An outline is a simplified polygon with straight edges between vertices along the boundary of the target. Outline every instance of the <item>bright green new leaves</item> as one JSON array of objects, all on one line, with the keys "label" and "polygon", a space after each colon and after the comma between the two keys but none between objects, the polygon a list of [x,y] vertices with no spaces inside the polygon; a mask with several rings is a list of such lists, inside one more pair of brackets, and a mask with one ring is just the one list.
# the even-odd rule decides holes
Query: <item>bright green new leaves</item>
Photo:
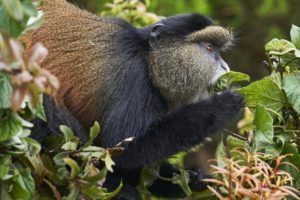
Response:
[{"label": "bright green new leaves", "polygon": [[283,88],[286,93],[289,103],[290,103],[294,110],[300,113],[300,76],[291,74],[290,74],[283,76]]},{"label": "bright green new leaves", "polygon": [[254,82],[251,84],[247,86],[237,90],[239,92],[244,95],[246,102],[246,106],[253,108],[260,104],[267,108],[269,110],[277,112],[275,113],[280,113],[281,109],[288,103],[286,98],[282,92],[274,77],[268,77],[261,80]]},{"label": "bright green new leaves", "polygon": [[292,43],[286,40],[282,39],[278,40],[280,39],[275,38],[265,45],[265,50],[270,53],[268,54],[279,55],[283,55],[288,53],[289,52],[294,51],[296,50],[296,46]]},{"label": "bright green new leaves", "polygon": [[[0,108],[9,108],[10,106],[10,99],[12,91],[12,87],[10,83],[10,81],[8,75],[5,74],[0,72]],[[1,66],[1,62],[0,64]]]},{"label": "bright green new leaves", "polygon": [[242,82],[249,82],[250,80],[250,79],[249,75],[243,73],[231,71],[224,74],[219,78],[217,82],[214,86],[214,91],[217,92],[222,91],[230,87],[233,83]]},{"label": "bright green new leaves", "polygon": [[272,117],[264,107],[260,105],[257,105],[254,119],[253,123],[256,127],[254,138],[255,141],[258,145],[262,143],[272,144],[273,142],[274,133],[273,128],[273,119]]}]

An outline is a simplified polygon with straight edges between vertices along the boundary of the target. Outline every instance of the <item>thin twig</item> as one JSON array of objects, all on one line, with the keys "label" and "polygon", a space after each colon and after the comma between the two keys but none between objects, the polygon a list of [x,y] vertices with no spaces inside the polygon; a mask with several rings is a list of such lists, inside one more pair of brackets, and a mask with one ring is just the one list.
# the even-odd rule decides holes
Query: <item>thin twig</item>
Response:
[{"label": "thin twig", "polygon": [[223,128],[224,131],[231,134],[232,135],[242,140],[247,141],[247,139],[239,135],[238,134],[231,131],[227,129]]}]

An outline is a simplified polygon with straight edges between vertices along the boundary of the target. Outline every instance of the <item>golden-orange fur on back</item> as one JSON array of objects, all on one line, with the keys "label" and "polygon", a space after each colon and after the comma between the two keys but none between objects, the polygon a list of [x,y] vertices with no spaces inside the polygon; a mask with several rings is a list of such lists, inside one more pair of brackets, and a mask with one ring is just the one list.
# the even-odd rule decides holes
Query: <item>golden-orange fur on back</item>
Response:
[{"label": "golden-orange fur on back", "polygon": [[95,120],[95,116],[100,114],[94,109],[98,96],[101,100],[101,91],[105,86],[105,78],[110,70],[107,58],[113,58],[113,47],[110,45],[114,34],[119,28],[111,19],[100,17],[79,9],[75,6],[68,3],[64,0],[45,0],[44,5],[40,8],[46,13],[42,27],[26,35],[24,39],[28,46],[28,50],[37,42],[42,42],[49,51],[49,56],[41,65],[55,75],[61,83],[61,87],[54,98],[56,103],[67,106],[74,115],[86,125],[90,125]]}]

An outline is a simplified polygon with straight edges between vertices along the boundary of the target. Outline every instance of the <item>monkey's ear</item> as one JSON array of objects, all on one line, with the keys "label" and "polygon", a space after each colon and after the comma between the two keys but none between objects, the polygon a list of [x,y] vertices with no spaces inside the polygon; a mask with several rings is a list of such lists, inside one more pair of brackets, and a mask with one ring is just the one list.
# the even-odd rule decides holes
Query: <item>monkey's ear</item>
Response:
[{"label": "monkey's ear", "polygon": [[157,38],[157,37],[162,31],[163,26],[164,28],[164,24],[160,23],[156,24],[155,24],[151,31],[150,36],[152,39]]},{"label": "monkey's ear", "polygon": [[153,45],[153,43],[161,33],[162,31],[163,26],[164,28],[164,24],[160,23],[156,24],[155,24],[152,29],[150,35],[150,41],[149,41],[151,48],[155,47]]}]

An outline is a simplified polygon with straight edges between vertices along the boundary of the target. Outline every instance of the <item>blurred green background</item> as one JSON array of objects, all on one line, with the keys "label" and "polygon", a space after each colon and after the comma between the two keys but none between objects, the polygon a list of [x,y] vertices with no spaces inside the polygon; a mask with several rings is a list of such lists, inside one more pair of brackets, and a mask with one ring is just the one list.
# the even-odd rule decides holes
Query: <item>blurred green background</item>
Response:
[{"label": "blurred green background", "polygon": [[[224,56],[232,70],[244,72],[251,75],[253,81],[262,78],[267,72],[264,68],[262,62],[264,59],[264,44],[275,37],[290,40],[289,31],[292,24],[300,26],[300,0],[215,0],[152,0],[148,10],[162,16],[170,16],[182,13],[189,13],[198,12],[210,16],[216,23],[226,27],[232,27],[234,31],[237,35],[237,39],[234,46],[230,51],[226,52]],[[111,0],[69,0],[82,8],[98,13],[106,9],[105,4],[113,1]]]}]

